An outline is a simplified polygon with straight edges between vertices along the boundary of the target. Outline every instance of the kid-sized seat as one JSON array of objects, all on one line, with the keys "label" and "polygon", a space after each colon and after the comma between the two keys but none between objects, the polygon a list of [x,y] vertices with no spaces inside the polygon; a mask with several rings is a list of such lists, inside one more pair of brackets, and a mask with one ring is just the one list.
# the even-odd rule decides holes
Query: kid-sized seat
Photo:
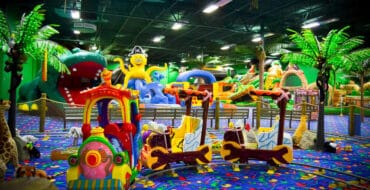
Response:
[{"label": "kid-sized seat", "polygon": [[172,151],[173,152],[180,152],[191,151],[196,150],[197,146],[198,148],[200,144],[201,131],[202,127],[202,119],[200,118],[190,116],[186,115],[183,115],[181,125],[177,128],[173,129],[174,134],[171,141]]}]

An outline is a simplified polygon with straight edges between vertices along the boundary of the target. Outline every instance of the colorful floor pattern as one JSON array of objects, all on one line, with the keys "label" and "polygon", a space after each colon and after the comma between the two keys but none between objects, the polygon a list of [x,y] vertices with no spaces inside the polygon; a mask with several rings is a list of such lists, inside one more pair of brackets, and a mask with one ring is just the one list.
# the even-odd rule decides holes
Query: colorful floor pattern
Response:
[{"label": "colorful floor pattern", "polygon": [[[268,167],[264,162],[256,161],[250,161],[250,166],[241,166],[241,172],[234,172],[229,164],[224,161],[217,155],[215,155],[211,165],[213,172],[208,172],[200,174],[193,168],[183,168],[182,163],[172,165],[173,168],[180,168],[175,170],[178,176],[174,177],[166,173],[154,173],[147,169],[142,170],[136,181],[131,187],[133,189],[344,189],[334,185],[332,180],[317,176],[310,179],[305,179],[306,175],[302,172],[290,169],[291,168],[306,170],[314,170],[314,168],[309,168],[291,164],[285,168],[283,167],[278,169],[275,174],[271,175],[266,172]],[[348,116],[325,116],[325,125],[326,139],[332,138],[342,147],[348,145],[352,146],[352,152],[347,152],[343,150],[337,153],[332,153],[318,152],[311,150],[294,150],[294,158],[293,162],[314,165],[351,173],[367,178],[370,176],[370,118],[366,118],[361,127],[361,136],[350,137],[342,135],[348,134]],[[21,135],[32,134],[40,139],[36,142],[36,146],[41,152],[41,158],[25,162],[20,164],[34,165],[39,169],[43,169],[50,175],[55,175],[55,185],[60,189],[66,189],[67,186],[65,176],[65,172],[68,167],[67,161],[63,160],[59,161],[52,161],[50,158],[50,151],[57,149],[72,147],[72,139],[66,137],[66,133],[63,129],[63,121],[58,118],[46,118],[46,132],[42,133],[38,133],[39,119],[37,116],[31,116],[23,114],[18,114],[17,119],[17,128],[21,131]],[[14,178],[14,169],[10,168],[6,174],[6,180],[10,180]],[[217,133],[221,137],[224,129],[217,130],[210,129],[209,133]],[[347,181],[356,180],[341,175],[335,175]],[[74,126],[81,126],[79,123],[69,122],[67,128]],[[296,123],[292,123],[292,129],[287,129],[288,132],[292,132],[297,125]],[[311,123],[311,130],[316,130],[316,122]],[[370,184],[365,184],[366,188],[370,188]],[[226,126],[225,122],[222,126]]]}]

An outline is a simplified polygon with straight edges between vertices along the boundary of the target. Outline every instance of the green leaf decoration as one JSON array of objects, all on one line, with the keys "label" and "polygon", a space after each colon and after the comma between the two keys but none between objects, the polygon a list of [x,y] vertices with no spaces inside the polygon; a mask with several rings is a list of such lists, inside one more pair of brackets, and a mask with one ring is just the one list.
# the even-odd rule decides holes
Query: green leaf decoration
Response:
[{"label": "green leaf decoration", "polygon": [[[0,45],[8,44],[9,40],[13,40],[11,38],[20,46],[22,52],[28,56],[33,58],[33,60],[40,63],[44,61],[44,53],[46,49],[48,52],[48,64],[52,67],[59,72],[70,74],[70,72],[65,64],[62,63],[59,59],[60,56],[66,54],[70,54],[70,51],[66,48],[48,39],[54,35],[59,33],[57,29],[55,29],[58,25],[53,24],[42,26],[42,23],[44,20],[45,15],[44,14],[45,10],[42,9],[42,4],[35,6],[32,11],[28,14],[23,15],[20,22],[16,27],[16,31],[10,31],[7,22],[7,20],[3,12],[0,9]],[[12,37],[11,34],[15,34]]]},{"label": "green leaf decoration", "polygon": [[35,37],[35,36],[41,27],[44,20],[44,10],[41,10],[42,6],[42,4],[38,5],[36,5],[32,11],[27,15],[23,15],[20,24],[17,26],[15,34],[16,34],[16,43],[20,44],[21,46],[25,48],[29,45],[31,44]]},{"label": "green leaf decoration", "polygon": [[281,61],[298,64],[304,64],[309,66],[313,66],[318,68],[318,60],[324,60],[323,64],[325,64],[327,69],[332,70],[336,70],[340,69],[348,71],[352,69],[356,69],[351,65],[356,65],[356,63],[361,62],[369,58],[368,50],[358,51],[355,49],[359,47],[364,43],[362,36],[350,37],[346,32],[350,27],[346,26],[339,30],[335,29],[329,32],[326,37],[322,38],[321,42],[318,41],[316,37],[311,30],[305,29],[300,33],[296,31],[289,29],[287,30],[292,33],[290,36],[290,38],[295,45],[302,51],[300,52],[293,52],[282,55]]},{"label": "green leaf decoration", "polygon": [[44,26],[38,30],[38,31],[35,37],[36,39],[45,40],[49,39],[52,36],[56,34],[59,34],[59,31],[54,28],[54,27],[50,25],[46,25]]},{"label": "green leaf decoration", "polygon": [[10,31],[7,21],[6,17],[3,12],[3,11],[0,10],[0,44],[1,48],[4,44],[7,44],[7,42],[10,37]]},{"label": "green leaf decoration", "polygon": [[308,55],[301,53],[288,53],[283,55],[281,59],[282,62],[287,62],[295,64],[303,64],[311,66],[315,66],[316,62],[316,59]]},{"label": "green leaf decoration", "polygon": [[294,33],[290,35],[290,38],[294,44],[298,46],[298,48],[302,50],[302,54],[303,53],[309,56],[315,57],[319,55],[316,39],[312,37],[314,36],[311,30],[303,30],[302,34],[300,34],[300,33],[290,29],[287,30],[291,32]]}]

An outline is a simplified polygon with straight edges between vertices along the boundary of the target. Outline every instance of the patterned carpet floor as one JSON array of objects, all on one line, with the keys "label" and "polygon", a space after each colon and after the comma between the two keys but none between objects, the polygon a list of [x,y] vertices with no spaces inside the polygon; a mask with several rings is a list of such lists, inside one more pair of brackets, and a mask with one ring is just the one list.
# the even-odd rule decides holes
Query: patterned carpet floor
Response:
[{"label": "patterned carpet floor", "polygon": [[[370,173],[370,118],[365,118],[365,120],[361,125],[361,136],[348,137],[348,116],[337,116],[325,115],[325,126],[326,140],[334,139],[340,148],[348,145],[352,147],[352,151],[346,151],[342,150],[335,153],[319,152],[312,150],[305,150],[295,149],[293,155],[293,163],[279,168],[274,174],[268,174],[266,170],[270,169],[266,163],[259,161],[250,161],[249,165],[240,165],[240,172],[233,171],[231,165],[223,160],[218,154],[214,154],[212,162],[209,166],[212,168],[213,172],[198,173],[193,166],[186,166],[180,163],[176,163],[171,165],[175,172],[178,176],[175,177],[168,172],[154,172],[148,169],[144,168],[137,177],[135,183],[131,185],[131,189],[346,189],[335,183],[333,180],[316,175],[309,176],[300,170],[310,171],[314,171],[315,168],[298,165],[301,164],[307,164],[354,174],[369,179]],[[42,133],[38,132],[39,122],[39,117],[22,114],[17,114],[17,127],[20,131],[21,135],[34,135],[40,139],[34,144],[41,151],[41,158],[27,161],[20,164],[28,164],[44,170],[50,175],[54,175],[55,179],[54,184],[60,189],[67,189],[65,171],[69,168],[66,160],[52,161],[50,158],[51,151],[57,149],[65,149],[72,146],[72,139],[65,136],[67,132],[63,130],[63,121],[59,118],[53,118],[49,117],[46,119],[45,132]],[[218,138],[222,138],[227,122],[223,121],[219,130],[209,129],[208,133],[214,133]],[[355,183],[356,179],[336,173],[330,175]],[[6,175],[6,180],[10,180],[14,179],[14,169],[10,165]],[[67,122],[67,129],[74,126],[82,126],[77,122]],[[286,131],[292,133],[299,123],[293,122],[291,129],[286,128]],[[369,181],[361,183],[362,187],[370,188]],[[311,130],[316,131],[317,122],[311,123]],[[347,189],[360,189],[362,188],[349,187]],[[328,169],[327,173],[329,176],[330,172]],[[175,126],[179,125],[178,121]]]}]

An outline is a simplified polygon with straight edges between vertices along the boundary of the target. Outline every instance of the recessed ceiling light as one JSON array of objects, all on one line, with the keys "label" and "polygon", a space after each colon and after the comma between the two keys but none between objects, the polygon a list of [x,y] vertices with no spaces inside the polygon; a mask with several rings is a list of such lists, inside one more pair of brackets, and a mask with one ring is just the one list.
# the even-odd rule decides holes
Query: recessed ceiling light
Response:
[{"label": "recessed ceiling light", "polygon": [[333,18],[320,22],[320,24],[329,24],[330,23],[339,21],[339,19],[337,18]]},{"label": "recessed ceiling light", "polygon": [[74,19],[80,19],[80,11],[76,10],[71,10],[71,17]]},{"label": "recessed ceiling light", "polygon": [[158,43],[162,41],[165,37],[166,36],[161,35],[159,36],[154,37],[152,41],[156,43]]},{"label": "recessed ceiling light", "polygon": [[270,59],[267,59],[265,62],[265,64],[269,64],[274,60]]},{"label": "recessed ceiling light", "polygon": [[302,28],[307,29],[316,27],[320,26],[320,23],[318,22],[311,22],[313,23],[309,23],[302,26]]},{"label": "recessed ceiling light", "polygon": [[183,24],[181,23],[175,22],[172,26],[171,28],[174,30],[178,30],[182,28],[183,26]]},{"label": "recessed ceiling light", "polygon": [[259,42],[263,39],[260,37],[256,37],[251,40],[253,42]]},{"label": "recessed ceiling light", "polygon": [[77,35],[79,35],[81,32],[78,30],[74,30],[73,33]]},{"label": "recessed ceiling light", "polygon": [[97,51],[97,47],[95,43],[91,48],[91,50],[95,51],[96,49]]},{"label": "recessed ceiling light", "polygon": [[210,4],[212,5],[208,5],[203,11],[203,13],[204,13],[208,14],[213,12],[217,10],[219,7],[219,6],[215,4]]},{"label": "recessed ceiling light", "polygon": [[269,37],[274,35],[274,33],[270,32],[265,34],[264,33],[264,37]]},{"label": "recessed ceiling light", "polygon": [[226,50],[230,49],[230,45],[225,45],[220,48],[222,50]]},{"label": "recessed ceiling light", "polygon": [[221,0],[217,2],[217,5],[220,7],[222,7],[230,3],[232,0]]}]

